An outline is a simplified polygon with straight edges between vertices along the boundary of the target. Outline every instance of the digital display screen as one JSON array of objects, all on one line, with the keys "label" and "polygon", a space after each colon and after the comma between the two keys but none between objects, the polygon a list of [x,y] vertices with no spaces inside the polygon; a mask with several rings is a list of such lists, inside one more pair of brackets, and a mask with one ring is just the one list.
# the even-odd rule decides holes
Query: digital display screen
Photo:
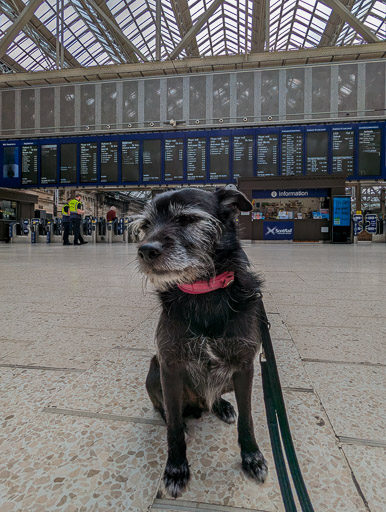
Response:
[{"label": "digital display screen", "polygon": [[101,164],[101,182],[114,182],[118,181],[118,142],[101,142]]},{"label": "digital display screen", "polygon": [[354,171],[354,152],[355,134],[354,130],[332,130],[332,173],[342,173],[345,175],[352,175]]},{"label": "digital display screen", "polygon": [[135,140],[131,140],[129,141],[122,141],[122,182],[139,182],[139,141]]},{"label": "digital display screen", "polygon": [[233,139],[233,175],[235,178],[242,177],[248,177],[253,176],[253,147],[254,139],[252,135],[250,136],[235,136]]},{"label": "digital display screen", "polygon": [[182,180],[183,176],[184,142],[182,138],[178,138],[174,139],[166,139],[164,148],[165,152],[164,154],[165,174],[165,181],[169,181]]},{"label": "digital display screen", "polygon": [[261,134],[257,136],[257,176],[276,176],[278,173],[278,134]]},{"label": "digital display screen", "polygon": [[76,183],[77,179],[77,144],[73,143],[69,143],[65,144],[60,144],[60,183]]},{"label": "digital display screen", "polygon": [[15,178],[19,177],[19,148],[16,146],[9,146],[3,145],[3,178]]},{"label": "digital display screen", "polygon": [[303,167],[303,134],[299,132],[289,132],[285,133],[282,133],[281,158],[282,175],[290,176],[293,175],[301,175]]},{"label": "digital display screen", "polygon": [[97,143],[80,143],[80,180],[82,183],[93,182],[97,182]]},{"label": "digital display screen", "polygon": [[200,180],[206,180],[206,138],[187,138],[187,181]]},{"label": "digital display screen", "polygon": [[41,184],[47,184],[56,183],[57,179],[57,144],[51,144],[49,145],[41,145],[41,159],[40,180]]},{"label": "digital display screen", "polygon": [[25,185],[32,184],[36,185],[38,181],[38,147],[35,145],[23,145],[22,148],[22,162],[21,166],[22,172],[22,184]]},{"label": "digital display screen", "polygon": [[210,179],[213,180],[225,179],[229,178],[229,169],[230,165],[229,158],[229,137],[211,137],[209,146],[210,148]]},{"label": "digital display screen", "polygon": [[143,181],[161,181],[161,142],[158,138],[153,140],[143,140]]},{"label": "digital display screen", "polygon": [[306,166],[307,174],[325,174],[328,170],[328,131],[308,131],[306,135],[307,139],[307,146]]},{"label": "digital display screen", "polygon": [[359,175],[374,176],[379,176],[381,172],[381,160],[380,156],[381,152],[381,129],[360,129],[359,132],[358,159],[358,171]]}]

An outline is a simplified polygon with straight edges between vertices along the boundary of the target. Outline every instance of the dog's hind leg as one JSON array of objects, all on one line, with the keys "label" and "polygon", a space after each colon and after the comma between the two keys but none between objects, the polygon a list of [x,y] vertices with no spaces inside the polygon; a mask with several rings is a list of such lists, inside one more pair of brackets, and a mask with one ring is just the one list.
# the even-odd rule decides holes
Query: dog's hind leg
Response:
[{"label": "dog's hind leg", "polygon": [[237,417],[236,413],[232,404],[225,400],[221,398],[214,402],[212,407],[212,411],[223,421],[229,424],[235,423],[236,417]]},{"label": "dog's hind leg", "polygon": [[150,366],[146,380],[146,389],[155,409],[159,412],[166,423],[166,417],[163,405],[163,399],[161,382],[160,373],[160,367],[157,356],[153,356],[151,360]]},{"label": "dog's hind leg", "polygon": [[239,414],[238,421],[238,441],[241,449],[242,467],[245,472],[251,477],[261,482],[265,481],[268,469],[264,457],[260,451],[255,439],[253,427],[253,423],[251,411],[251,401],[253,374],[253,361],[250,364],[246,365],[238,371],[234,373],[233,377],[234,389],[236,397]]}]

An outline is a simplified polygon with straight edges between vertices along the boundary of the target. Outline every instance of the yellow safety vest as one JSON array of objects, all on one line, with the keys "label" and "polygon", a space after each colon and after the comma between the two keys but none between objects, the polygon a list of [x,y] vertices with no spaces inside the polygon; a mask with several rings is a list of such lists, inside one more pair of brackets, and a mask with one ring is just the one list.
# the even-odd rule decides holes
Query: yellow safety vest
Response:
[{"label": "yellow safety vest", "polygon": [[78,208],[81,209],[80,207],[81,203],[77,200],[75,199],[73,199],[68,202],[69,206],[69,211],[73,213],[77,213],[77,210]]},{"label": "yellow safety vest", "polygon": [[65,216],[70,216],[68,215],[70,214],[68,209],[67,213],[64,209],[66,206],[69,207],[69,205],[67,202],[62,208],[62,215]]}]

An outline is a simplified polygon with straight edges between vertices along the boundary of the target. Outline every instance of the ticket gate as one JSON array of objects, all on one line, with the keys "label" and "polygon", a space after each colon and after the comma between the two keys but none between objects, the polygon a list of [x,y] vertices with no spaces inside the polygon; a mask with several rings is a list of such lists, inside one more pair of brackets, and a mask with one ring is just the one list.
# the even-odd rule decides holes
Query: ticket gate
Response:
[{"label": "ticket gate", "polygon": [[18,222],[11,222],[9,226],[9,237],[11,243],[31,243],[31,238],[30,219],[23,219]]},{"label": "ticket gate", "polygon": [[81,223],[81,234],[84,240],[88,242],[93,242],[92,227],[92,219],[94,218],[89,215],[86,215]]},{"label": "ticket gate", "polygon": [[107,239],[108,243],[123,242],[125,241],[124,232],[125,234],[125,220],[122,216],[121,218],[117,218],[112,221],[107,221]]},{"label": "ticket gate", "polygon": [[91,242],[94,244],[96,244],[97,240],[98,230],[98,219],[95,217],[91,217]]},{"label": "ticket gate", "polygon": [[[30,239],[31,237],[31,243],[36,243],[40,241],[39,227],[40,223],[40,219],[38,218],[32,218],[30,224],[30,228],[31,234]],[[45,239],[43,236],[43,241],[45,241]]]}]

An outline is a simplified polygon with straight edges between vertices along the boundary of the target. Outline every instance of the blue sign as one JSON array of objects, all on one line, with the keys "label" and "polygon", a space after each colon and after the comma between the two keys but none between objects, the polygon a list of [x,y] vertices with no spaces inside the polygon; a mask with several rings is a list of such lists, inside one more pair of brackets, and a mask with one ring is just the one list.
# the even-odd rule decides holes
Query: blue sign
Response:
[{"label": "blue sign", "polygon": [[300,198],[319,197],[328,197],[328,189],[323,188],[319,189],[306,189],[284,190],[252,190],[252,197],[255,199],[265,198],[282,199]]},{"label": "blue sign", "polygon": [[293,240],[294,224],[292,221],[288,222],[264,221],[263,226],[263,240]]},{"label": "blue sign", "polygon": [[351,222],[351,199],[349,196],[345,197],[333,197],[333,226],[350,226]]},{"label": "blue sign", "polygon": [[367,214],[365,217],[365,230],[370,234],[376,234],[377,220],[377,215],[375,214]]},{"label": "blue sign", "polygon": [[361,214],[355,214],[353,215],[354,227],[354,236],[356,236],[363,231],[363,215]]}]

